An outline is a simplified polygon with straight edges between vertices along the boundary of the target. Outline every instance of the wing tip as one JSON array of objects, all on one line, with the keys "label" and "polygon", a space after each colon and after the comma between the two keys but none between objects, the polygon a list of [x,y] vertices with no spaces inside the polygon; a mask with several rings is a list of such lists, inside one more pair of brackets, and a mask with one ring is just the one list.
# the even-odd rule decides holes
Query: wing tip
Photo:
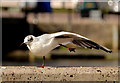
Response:
[{"label": "wing tip", "polygon": [[108,53],[112,53],[112,50],[105,48],[107,47],[100,46],[100,50],[101,49]]},{"label": "wing tip", "polygon": [[112,50],[108,50],[110,51],[105,51],[108,53],[112,53]]}]

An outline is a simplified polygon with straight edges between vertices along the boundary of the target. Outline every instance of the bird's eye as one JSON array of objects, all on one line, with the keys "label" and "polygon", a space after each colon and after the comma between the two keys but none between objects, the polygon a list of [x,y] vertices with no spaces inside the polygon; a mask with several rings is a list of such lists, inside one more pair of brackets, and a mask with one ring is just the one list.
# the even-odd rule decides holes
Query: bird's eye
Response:
[{"label": "bird's eye", "polygon": [[28,41],[32,42],[33,40],[32,36]]}]

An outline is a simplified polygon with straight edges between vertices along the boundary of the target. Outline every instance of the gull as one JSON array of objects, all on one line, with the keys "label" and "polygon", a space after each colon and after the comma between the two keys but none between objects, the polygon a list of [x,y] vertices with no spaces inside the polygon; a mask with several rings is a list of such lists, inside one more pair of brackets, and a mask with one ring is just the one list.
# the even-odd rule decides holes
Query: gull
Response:
[{"label": "gull", "polygon": [[110,53],[113,52],[109,49],[103,46],[98,44],[91,40],[85,37],[75,33],[70,32],[66,32],[62,31],[63,32],[59,32],[50,34],[44,34],[40,36],[36,37],[32,35],[29,35],[25,37],[24,42],[20,45],[25,44],[26,44],[28,48],[31,52],[32,53],[37,56],[43,56],[43,63],[41,67],[44,68],[45,58],[45,57],[50,51],[59,46],[62,46],[66,48],[71,52],[75,52],[75,48],[71,48],[66,46],[65,45],[69,43],[72,43],[78,46],[83,48],[87,48],[92,49],[92,48],[96,49],[100,49],[106,52]]}]

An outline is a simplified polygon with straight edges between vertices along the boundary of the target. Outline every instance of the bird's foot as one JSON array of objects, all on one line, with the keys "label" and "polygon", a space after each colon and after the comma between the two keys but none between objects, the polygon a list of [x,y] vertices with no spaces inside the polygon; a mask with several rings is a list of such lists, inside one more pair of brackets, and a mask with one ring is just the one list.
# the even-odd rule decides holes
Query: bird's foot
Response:
[{"label": "bird's foot", "polygon": [[69,49],[70,53],[71,52],[73,51],[74,53],[76,48],[70,48],[64,45],[60,44],[59,45],[64,47],[68,49]]},{"label": "bird's foot", "polygon": [[40,66],[36,66],[38,67],[40,67],[44,68],[44,65]]},{"label": "bird's foot", "polygon": [[44,65],[40,66],[43,68],[44,68]]},{"label": "bird's foot", "polygon": [[71,53],[73,51],[74,53],[76,48],[68,48]]}]

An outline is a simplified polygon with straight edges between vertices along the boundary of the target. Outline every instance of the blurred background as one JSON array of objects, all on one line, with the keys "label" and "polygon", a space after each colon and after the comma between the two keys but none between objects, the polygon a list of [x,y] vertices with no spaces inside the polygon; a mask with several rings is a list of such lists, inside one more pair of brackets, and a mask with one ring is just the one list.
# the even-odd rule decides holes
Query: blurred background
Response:
[{"label": "blurred background", "polygon": [[87,37],[101,45],[105,46],[110,49],[114,51],[110,54],[100,50],[92,50],[79,48],[72,44],[68,44],[67,46],[74,47],[78,48],[77,49],[75,53],[70,53],[67,49],[63,47],[59,47],[50,52],[46,57],[46,61],[45,62],[46,66],[117,66],[118,64],[118,51],[119,51],[118,47],[119,47],[118,43],[119,39],[118,28],[118,14],[120,14],[120,12],[118,9],[118,3],[114,2],[79,2],[75,1],[60,2],[62,1],[56,2],[51,0],[50,2],[21,2],[17,0],[13,2],[7,1],[2,1],[2,5],[0,9],[2,12],[2,53],[3,51],[2,60],[2,64],[4,65],[13,66],[11,65],[18,66],[38,66],[42,65],[42,57],[38,57],[30,53],[26,45],[20,46],[20,45],[24,40],[25,36],[29,35],[30,34],[37,36],[41,35],[45,33],[51,33],[61,31],[67,31],[77,33],[86,37]]}]

